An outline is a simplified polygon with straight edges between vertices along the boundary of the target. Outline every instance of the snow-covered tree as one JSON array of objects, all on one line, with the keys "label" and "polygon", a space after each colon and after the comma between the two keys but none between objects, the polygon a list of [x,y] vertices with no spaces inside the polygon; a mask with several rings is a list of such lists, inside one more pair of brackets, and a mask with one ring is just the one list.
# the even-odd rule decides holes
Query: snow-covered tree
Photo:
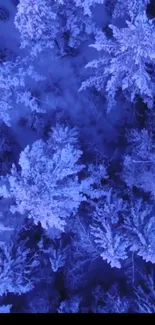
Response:
[{"label": "snow-covered tree", "polygon": [[155,313],[155,290],[154,275],[152,271],[152,274],[141,274],[141,277],[143,281],[143,284],[138,286],[139,287],[134,287],[135,299],[136,312],[141,313],[145,313],[150,314]]},{"label": "snow-covered tree", "polygon": [[91,10],[94,6],[95,7],[96,4],[104,4],[104,1],[106,0],[74,0],[76,5],[82,7],[84,10],[84,14],[90,16],[91,16]]},{"label": "snow-covered tree", "polygon": [[23,0],[25,1],[20,0],[20,1],[17,7],[17,12],[15,18],[15,26],[19,31],[21,35],[21,48],[28,48],[31,54],[31,55],[35,56],[42,51],[47,48],[53,48],[56,36],[58,29],[55,11],[54,6],[54,2],[51,0]]},{"label": "snow-covered tree", "polygon": [[75,49],[79,46],[82,41],[86,41],[87,40],[89,35],[94,34],[96,29],[94,24],[89,14],[85,15],[82,8],[82,3],[81,6],[78,3],[76,6],[75,1],[76,0],[67,0],[58,6],[57,12],[57,20],[59,17],[59,32],[57,40],[62,54],[64,55],[69,53],[69,49]]},{"label": "snow-covered tree", "polygon": [[137,253],[140,256],[147,262],[155,263],[155,219],[154,214],[150,205],[146,205],[140,200],[135,202],[131,206],[131,210],[130,208],[129,213],[126,217],[124,223],[124,228],[125,228],[130,245],[130,250]]},{"label": "snow-covered tree", "polygon": [[117,0],[115,6],[115,8],[113,14],[113,18],[118,18],[123,17],[121,18],[127,17],[131,19],[132,22],[139,14],[143,14],[144,10],[145,12],[148,4],[149,4],[150,0],[126,0],[128,1],[121,0]]},{"label": "snow-covered tree", "polygon": [[155,52],[154,53],[155,43],[155,26],[153,20],[149,20],[145,14],[139,14],[133,23],[127,21],[127,27],[118,29],[116,26],[110,25],[113,33],[113,38],[108,40],[104,34],[100,31],[97,34],[95,44],[90,45],[102,53],[99,59],[97,59],[87,64],[86,67],[94,68],[95,76],[90,78],[82,83],[80,90],[93,86],[99,91],[104,89],[108,100],[109,110],[114,106],[116,100],[116,96],[119,90],[122,90],[124,95],[133,103],[138,96],[142,97],[143,101],[147,103],[149,107],[153,107],[153,101],[155,93],[154,78]]},{"label": "snow-covered tree", "polygon": [[34,68],[29,61],[28,57],[22,59],[18,57],[15,62],[8,61],[1,63],[0,68],[0,120],[4,121],[8,126],[10,126],[13,113],[16,117],[15,106],[16,104],[23,103],[25,107],[27,107],[33,111],[40,111],[39,105],[31,95],[31,91],[27,91],[28,86],[27,85],[27,80],[33,78],[36,82],[43,79],[39,74],[35,72]]},{"label": "snow-covered tree", "polygon": [[99,255],[111,265],[111,267],[121,268],[121,262],[127,258],[127,249],[129,245],[128,240],[122,235],[122,231],[119,226],[119,213],[122,213],[125,208],[123,201],[113,194],[111,190],[107,193],[107,197],[100,204],[98,203],[93,216],[93,224],[90,226],[92,235],[95,239],[95,243],[97,244]]},{"label": "snow-covered tree", "polygon": [[32,274],[34,270],[38,265],[38,261],[31,256],[30,259],[30,249],[26,249],[22,244],[18,247],[14,248],[14,245],[9,245],[9,246],[2,242],[0,242],[0,297],[8,293],[8,292],[20,295],[28,292],[33,289],[34,285],[34,279]]},{"label": "snow-covered tree", "polygon": [[47,142],[39,140],[33,143],[32,147],[28,146],[25,149],[20,155],[19,164],[21,168],[21,172],[18,171],[14,165],[12,169],[11,175],[8,175],[8,181],[9,185],[8,192],[4,186],[1,192],[5,197],[9,196],[15,199],[16,203],[15,205],[11,207],[11,212],[19,211],[22,214],[27,214],[29,218],[33,218],[36,225],[39,221],[43,228],[55,227],[63,231],[69,217],[75,215],[82,201],[87,200],[85,194],[89,194],[94,197],[98,196],[97,190],[93,192],[93,184],[97,180],[93,180],[93,175],[87,179],[80,180],[79,173],[86,167],[79,162],[82,154],[81,150],[77,149],[77,133],[75,129],[71,129],[57,125],[53,130]]},{"label": "snow-covered tree", "polygon": [[69,247],[68,244],[65,248],[64,245],[64,243],[62,239],[63,238],[54,239],[50,242],[52,243],[47,246],[49,247],[45,247],[48,245],[45,245],[45,244],[47,237],[43,236],[45,237],[45,243],[43,237],[40,242],[38,244],[39,250],[41,251],[43,260],[45,258],[50,262],[51,268],[53,272],[58,272],[60,268],[64,267],[65,264],[67,259],[67,255]]},{"label": "snow-covered tree", "polygon": [[[61,48],[61,51],[64,55],[69,53],[69,49],[75,49],[79,46],[82,41],[87,41],[89,36],[95,35],[96,31],[96,27],[92,17],[92,8],[94,8],[96,4],[103,4],[105,0],[55,0],[57,4],[57,20],[59,17],[59,34],[58,43]],[[63,39],[64,44],[61,43]]]},{"label": "snow-covered tree", "polygon": [[91,9],[97,4],[103,4],[104,0],[65,0],[24,0],[24,1],[20,1],[17,7],[17,13],[15,17],[15,25],[18,29],[21,35],[21,48],[29,48],[31,55],[35,56],[47,48],[57,48],[59,55],[65,55],[68,51],[67,47],[76,48],[80,43],[82,41],[87,39],[89,35],[95,32],[95,27],[91,17]]},{"label": "snow-covered tree", "polygon": [[[93,7],[97,4],[104,4],[104,1],[106,0],[73,0],[75,5],[78,7],[79,7],[83,8],[85,16],[86,15],[91,16],[92,13],[91,12],[92,7]],[[65,4],[65,0],[54,0],[59,2]]]},{"label": "snow-covered tree", "polygon": [[123,165],[122,178],[131,189],[134,186],[141,189],[145,192],[150,192],[154,197],[155,193],[155,184],[154,180],[155,170],[155,147],[153,139],[151,134],[145,129],[139,131],[135,129],[128,133],[128,141],[129,145],[128,145],[126,154],[124,158]]},{"label": "snow-covered tree", "polygon": [[128,299],[127,298],[120,295],[120,291],[116,283],[106,292],[104,291],[103,287],[98,285],[99,286],[95,287],[92,293],[93,299],[92,307],[91,308],[94,313],[127,313],[129,309],[130,304]]}]

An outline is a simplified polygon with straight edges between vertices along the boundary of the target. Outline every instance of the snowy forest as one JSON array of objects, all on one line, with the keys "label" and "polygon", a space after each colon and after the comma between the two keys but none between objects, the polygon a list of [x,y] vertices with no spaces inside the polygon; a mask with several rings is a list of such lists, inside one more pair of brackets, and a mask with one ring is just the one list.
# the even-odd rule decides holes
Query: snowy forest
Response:
[{"label": "snowy forest", "polygon": [[155,0],[0,0],[0,313],[155,313]]}]

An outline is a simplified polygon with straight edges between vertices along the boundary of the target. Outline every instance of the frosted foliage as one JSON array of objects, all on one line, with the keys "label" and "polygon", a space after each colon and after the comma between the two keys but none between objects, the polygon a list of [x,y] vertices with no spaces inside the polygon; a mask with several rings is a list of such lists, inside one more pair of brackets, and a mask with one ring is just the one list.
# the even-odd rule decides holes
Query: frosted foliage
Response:
[{"label": "frosted foliage", "polygon": [[138,15],[144,13],[142,12],[146,11],[146,8],[150,1],[151,0],[125,0],[127,1],[121,0],[117,0],[116,3],[115,8],[113,14],[113,18],[123,17],[127,15],[133,21]]},{"label": "frosted foliage", "polygon": [[54,40],[56,36],[57,32],[57,28],[56,17],[55,13],[53,12],[54,8],[53,1],[49,0],[23,0],[25,1],[20,1],[17,7],[17,12],[15,18],[15,26],[19,31],[21,35],[21,48],[24,48],[28,46],[31,50],[31,55],[37,55],[38,52],[40,52],[46,48],[52,48],[54,45]]},{"label": "frosted foliage", "polygon": [[[78,8],[79,7],[83,8],[85,16],[86,15],[91,16],[91,11],[92,7],[96,5],[97,4],[104,4],[104,1],[106,0],[73,0],[74,2],[74,6],[75,4]],[[66,1],[64,0],[54,0],[57,2],[61,4],[65,4]]]},{"label": "frosted foliage", "polygon": [[118,284],[113,284],[108,291],[104,292],[102,286],[98,286],[93,290],[94,302],[93,306],[92,307],[94,313],[127,313],[128,311],[129,306],[129,302],[126,297],[121,296],[119,291],[120,291],[117,285]]},{"label": "frosted foliage", "polygon": [[18,70],[17,69],[16,64],[13,63],[8,61],[0,65],[0,115],[0,119],[4,121],[7,124],[11,123],[10,122],[10,117],[13,106],[12,100],[14,93],[16,94],[19,90],[19,89],[25,85],[24,79],[25,75],[25,74],[22,68]]},{"label": "frosted foliage", "polygon": [[145,192],[150,192],[154,197],[155,193],[155,184],[153,176],[155,172],[155,147],[152,139],[152,135],[146,130],[144,129],[139,132],[138,130],[134,130],[129,133],[128,137],[128,141],[129,145],[127,151],[127,153],[124,158],[123,164],[123,168],[122,177],[126,184],[131,188],[134,186],[141,189]]},{"label": "frosted foliage", "polygon": [[152,271],[152,274],[147,276],[145,275],[142,276],[143,280],[143,286],[139,286],[136,288],[134,288],[136,297],[135,301],[139,313],[145,313],[150,314],[155,313],[155,290],[154,275]]},{"label": "frosted foliage", "polygon": [[127,231],[128,237],[129,238],[130,246],[131,251],[136,252],[140,256],[147,262],[150,262],[155,263],[155,220],[151,207],[147,205],[144,205],[142,201],[140,200],[137,202],[131,207],[130,214],[126,218],[124,226]]},{"label": "frosted foliage", "polygon": [[16,107],[15,104],[22,103],[24,104],[24,106],[33,111],[40,111],[39,106],[32,97],[30,91],[27,93],[26,88],[27,78],[31,78],[37,81],[41,80],[43,78],[39,74],[35,72],[33,66],[28,62],[27,58],[22,59],[18,57],[15,62],[8,61],[1,64],[0,67],[0,119],[4,121],[8,126],[10,126],[12,118],[13,113]]},{"label": "frosted foliage", "polygon": [[127,21],[127,27],[119,29],[115,26],[109,25],[113,32],[113,39],[108,40],[102,32],[97,33],[95,45],[90,45],[102,53],[100,58],[88,63],[86,67],[93,67],[96,75],[83,82],[80,90],[86,89],[88,87],[94,86],[98,91],[105,89],[107,96],[109,107],[110,110],[115,103],[117,91],[121,89],[129,101],[134,102],[137,96],[141,96],[151,109],[153,105],[153,98],[155,93],[154,78],[152,72],[155,62],[155,33],[154,22],[148,19],[145,14],[140,14],[136,19],[134,23]]},{"label": "frosted foliage", "polygon": [[121,268],[121,262],[127,258],[127,251],[128,243],[122,235],[121,230],[117,226],[119,218],[119,212],[123,210],[124,208],[122,200],[112,196],[111,191],[110,191],[105,201],[96,208],[93,218],[93,224],[91,227],[91,232],[95,240],[96,245],[97,243],[98,250],[102,259],[107,261],[112,267]]},{"label": "frosted foliage", "polygon": [[28,255],[30,251],[28,249],[22,250],[22,246],[16,249],[16,253],[12,257],[12,248],[11,246],[7,246],[2,242],[0,242],[0,296],[2,296],[8,293],[8,292],[16,294],[21,294],[26,293],[31,290],[33,289],[33,279],[31,282],[30,278],[31,270],[33,269],[33,265],[34,259],[30,259],[31,263],[28,262]]},{"label": "frosted foliage", "polygon": [[91,16],[91,7],[95,6],[97,4],[104,4],[104,0],[74,0],[76,5],[82,7],[83,7],[84,11],[85,14]]},{"label": "frosted foliage", "polygon": [[[71,214],[74,215],[79,207],[80,203],[86,199],[82,192],[90,187],[90,182],[86,183],[86,180],[80,182],[78,174],[85,166],[78,163],[78,161],[83,153],[78,149],[76,149],[74,145],[76,141],[73,136],[76,132],[67,128],[63,128],[57,125],[46,144],[41,140],[36,141],[31,148],[27,146],[20,156],[19,163],[21,167],[21,173],[18,173],[14,166],[11,174],[8,178],[10,185],[10,195],[16,199],[16,205],[11,207],[11,211],[13,212],[17,211],[23,214],[27,212],[29,218],[33,218],[36,225],[39,221],[43,228],[54,227],[63,230],[66,224],[66,220]],[[67,144],[67,136],[69,141]]]},{"label": "frosted foliage", "polygon": [[83,0],[64,0],[38,0],[40,1],[25,0],[24,2],[20,1],[17,7],[17,13],[15,19],[15,25],[18,29],[21,35],[21,48],[27,47],[32,50],[30,53],[35,56],[46,48],[53,48],[57,49],[60,55],[65,55],[67,52],[67,45],[72,48],[77,48],[81,42],[87,40],[88,35],[95,32],[95,25],[91,18],[91,9],[97,4],[103,4],[105,0]]},{"label": "frosted foliage", "polygon": [[[75,6],[74,0],[67,0],[62,4],[64,5],[59,6],[58,13],[59,18],[60,16],[60,34],[65,35],[67,35],[67,38],[65,38],[64,43],[64,50],[65,52],[65,47],[77,48],[80,44],[81,42],[86,40],[88,39],[88,35],[90,35],[96,31],[95,24],[94,24],[90,16],[86,15],[84,15],[83,10],[79,7]],[[64,19],[65,16],[65,21]]]}]

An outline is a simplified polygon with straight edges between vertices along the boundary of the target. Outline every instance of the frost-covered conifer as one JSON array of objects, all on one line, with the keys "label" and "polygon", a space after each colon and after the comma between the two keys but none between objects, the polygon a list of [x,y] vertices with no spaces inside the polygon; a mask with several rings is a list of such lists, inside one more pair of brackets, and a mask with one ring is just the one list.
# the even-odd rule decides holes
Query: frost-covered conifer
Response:
[{"label": "frost-covered conifer", "polygon": [[111,189],[107,194],[106,198],[99,204],[97,205],[93,216],[91,228],[91,232],[98,249],[99,255],[111,265],[111,267],[121,268],[121,262],[128,257],[127,253],[127,249],[129,245],[127,238],[123,237],[122,230],[119,226],[119,213],[125,209],[125,205],[123,204],[123,200],[119,199],[116,195],[113,195]]},{"label": "frost-covered conifer", "polygon": [[38,262],[33,257],[29,258],[30,250],[25,248],[21,245],[15,249],[13,245],[7,245],[3,242],[0,242],[0,296],[5,295],[10,292],[11,293],[20,295],[28,292],[33,289],[34,285],[33,273],[36,266],[38,266]]},{"label": "frost-covered conifer", "polygon": [[139,96],[147,103],[149,107],[153,107],[153,100],[155,93],[154,78],[155,56],[154,47],[155,49],[155,26],[153,20],[149,20],[146,15],[143,13],[138,15],[133,23],[127,21],[127,27],[118,29],[116,26],[110,25],[113,33],[113,39],[107,39],[105,35],[100,31],[97,34],[95,44],[91,45],[93,47],[101,53],[100,58],[93,61],[87,64],[86,67],[94,68],[95,75],[82,83],[80,90],[86,89],[88,87],[94,87],[98,90],[105,90],[109,105],[109,109],[113,107],[115,103],[117,94],[120,89],[130,102],[134,102],[137,96]]},{"label": "frost-covered conifer", "polygon": [[127,1],[121,0],[117,0],[115,6],[115,8],[113,14],[113,18],[117,18],[120,17],[124,18],[125,17],[129,17],[131,20],[132,22],[139,14],[143,14],[144,10],[145,12],[148,4],[149,4],[150,0],[125,0]]},{"label": "frost-covered conifer", "polygon": [[54,227],[63,231],[67,222],[67,218],[75,215],[81,203],[87,199],[85,194],[89,195],[94,198],[102,195],[102,189],[94,190],[93,185],[96,181],[96,176],[93,180],[93,175],[80,181],[79,173],[86,167],[79,162],[83,152],[77,148],[77,133],[75,129],[71,129],[57,125],[53,130],[47,142],[40,140],[33,143],[32,147],[28,146],[25,149],[20,155],[19,164],[21,168],[21,172],[18,171],[14,165],[10,175],[8,175],[8,191],[4,185],[1,191],[2,195],[6,197],[11,197],[15,199],[16,204],[11,207],[11,213],[17,211],[22,214],[28,215],[28,217],[33,219],[36,224],[40,222],[43,228]]},{"label": "frost-covered conifer", "polygon": [[19,103],[22,103],[27,108],[31,111],[40,111],[39,105],[32,96],[30,91],[27,91],[28,86],[27,85],[27,80],[32,78],[37,82],[43,78],[37,73],[27,57],[23,58],[17,57],[16,62],[7,61],[0,64],[0,120],[4,121],[9,127],[11,125],[11,121],[14,116],[18,116],[17,110],[15,113]]},{"label": "frost-covered conifer", "polygon": [[17,7],[17,12],[15,18],[15,26],[19,31],[21,35],[21,48],[29,47],[31,54],[35,56],[46,48],[53,48],[57,32],[58,31],[57,26],[56,16],[54,8],[54,4],[52,0],[21,0]]},{"label": "frost-covered conifer", "polygon": [[147,262],[155,263],[155,219],[153,210],[150,205],[144,204],[141,199],[140,201],[135,201],[131,206],[131,210],[130,208],[129,212],[124,221],[124,227],[126,231],[127,237],[129,241],[130,245],[130,250],[137,253],[140,256]]},{"label": "frost-covered conifer", "polygon": [[155,147],[154,142],[152,138],[152,134],[145,129],[139,131],[135,129],[128,133],[128,145],[124,159],[123,164],[122,178],[129,187],[132,188],[135,186],[145,192],[150,192],[154,197],[155,193],[155,184],[154,180],[155,168]]}]

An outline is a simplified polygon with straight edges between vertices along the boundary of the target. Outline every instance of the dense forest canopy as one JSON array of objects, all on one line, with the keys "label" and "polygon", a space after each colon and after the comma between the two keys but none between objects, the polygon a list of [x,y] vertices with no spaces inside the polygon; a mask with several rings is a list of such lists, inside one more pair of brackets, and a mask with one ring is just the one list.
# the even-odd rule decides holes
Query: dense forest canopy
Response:
[{"label": "dense forest canopy", "polygon": [[155,109],[155,0],[0,0],[0,245],[0,313],[155,313]]}]

